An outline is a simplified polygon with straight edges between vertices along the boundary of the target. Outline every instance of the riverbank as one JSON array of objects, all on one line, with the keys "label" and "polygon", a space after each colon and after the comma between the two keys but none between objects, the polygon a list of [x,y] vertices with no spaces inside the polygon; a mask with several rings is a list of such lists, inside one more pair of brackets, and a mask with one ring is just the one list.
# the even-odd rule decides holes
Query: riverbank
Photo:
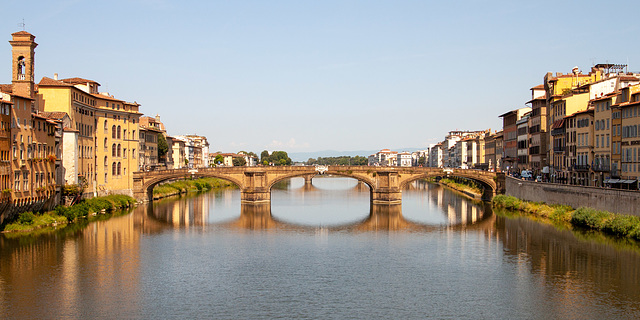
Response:
[{"label": "riverbank", "polygon": [[186,180],[180,180],[156,186],[153,191],[153,199],[156,200],[163,198],[182,194],[190,192],[199,192],[208,191],[217,188],[235,187],[234,183],[225,180],[214,178],[198,178],[200,179]]},{"label": "riverbank", "polygon": [[14,221],[3,226],[0,232],[4,233],[15,232],[19,232],[30,233],[37,230],[49,227],[55,227],[65,225],[84,218],[98,214],[103,214],[132,207],[136,202],[134,198],[124,195],[111,195],[103,197],[97,197],[85,200],[77,204],[70,207],[59,206],[53,211],[41,213],[25,212],[19,214]]},{"label": "riverbank", "polygon": [[465,184],[457,182],[451,179],[443,178],[437,183],[448,187],[462,193],[471,198],[475,200],[480,200],[482,196],[482,191],[478,188]]},{"label": "riverbank", "polygon": [[524,201],[512,196],[498,195],[493,198],[493,205],[496,207],[519,211],[523,213],[537,217],[548,219],[552,221],[568,223],[573,226],[601,232],[618,237],[627,238],[640,241],[640,217],[630,215],[618,214],[606,211],[582,207],[577,209],[564,205],[549,205],[542,203]]}]

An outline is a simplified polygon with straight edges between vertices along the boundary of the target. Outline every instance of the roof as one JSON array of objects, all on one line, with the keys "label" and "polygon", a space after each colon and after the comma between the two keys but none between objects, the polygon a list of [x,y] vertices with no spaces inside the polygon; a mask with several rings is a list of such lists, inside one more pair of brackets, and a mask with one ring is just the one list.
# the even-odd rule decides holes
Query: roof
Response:
[{"label": "roof", "polygon": [[65,83],[61,81],[53,79],[47,77],[43,77],[39,83],[38,82],[38,86],[52,86],[69,87],[73,87],[73,85],[71,84]]},{"label": "roof", "polygon": [[73,77],[75,78],[70,78],[62,79],[61,81],[66,83],[77,84],[83,84],[90,83],[100,85],[100,84],[95,81],[77,77]]},{"label": "roof", "polygon": [[540,90],[540,89],[544,90],[544,84],[540,84],[540,85],[535,86],[530,89],[531,90]]},{"label": "roof", "polygon": [[48,118],[53,119],[63,119],[66,115],[67,117],[67,113],[63,112],[43,112],[43,115]]},{"label": "roof", "polygon": [[11,89],[13,88],[12,84],[0,84],[0,91],[6,93],[11,94],[13,90]]},{"label": "roof", "polygon": [[594,109],[593,108],[589,108],[587,109],[575,112],[567,117],[571,117],[576,116],[581,114],[585,114],[589,113],[593,114],[594,113]]},{"label": "roof", "polygon": [[519,110],[513,110],[509,111],[499,116],[500,117],[504,117],[508,116],[512,114],[517,114],[517,111]]},{"label": "roof", "polygon": [[623,81],[640,81],[640,79],[634,76],[620,76],[620,80]]}]

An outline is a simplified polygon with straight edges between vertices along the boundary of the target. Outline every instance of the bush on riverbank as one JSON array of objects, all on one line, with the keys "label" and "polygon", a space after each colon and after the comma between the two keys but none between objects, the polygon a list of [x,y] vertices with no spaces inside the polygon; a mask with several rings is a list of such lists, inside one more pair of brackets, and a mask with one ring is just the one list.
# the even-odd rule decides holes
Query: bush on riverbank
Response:
[{"label": "bush on riverbank", "polygon": [[524,201],[512,196],[496,195],[493,199],[494,206],[500,207],[512,210],[516,210],[556,221],[569,222],[571,218],[571,213],[574,209],[569,206],[561,205],[549,205],[542,203]]},{"label": "bush on riverbank", "polygon": [[58,206],[55,209],[56,214],[66,217],[69,222],[70,222],[80,217],[85,217],[90,213],[99,212],[103,210],[109,211],[126,208],[134,204],[136,200],[131,197],[124,195],[110,195],[108,196],[91,198],[73,206],[69,207]]},{"label": "bush on riverbank", "polygon": [[588,208],[579,208],[572,215],[571,223],[578,226],[589,228],[623,237],[629,237],[640,241],[640,217],[634,216],[624,215]]},{"label": "bush on riverbank", "polygon": [[458,181],[451,179],[447,178],[443,178],[438,182],[445,185],[450,186],[456,189],[468,192],[479,195],[482,195],[483,191],[481,187],[479,187],[473,182],[466,180],[458,180]]},{"label": "bush on riverbank", "polygon": [[39,214],[35,214],[31,212],[24,212],[19,214],[16,220],[11,223],[6,224],[1,230],[6,232],[27,231],[42,227],[51,225],[56,224],[66,223],[67,220],[64,216],[58,215],[54,212],[50,212]]},{"label": "bush on riverbank", "polygon": [[621,237],[625,237],[640,240],[640,217],[634,216],[617,214],[605,211],[598,210],[583,207],[576,210],[571,207],[563,205],[548,205],[543,203],[527,202],[511,196],[498,195],[493,198],[494,206],[513,210],[517,210],[525,213],[550,219],[554,221],[567,222],[571,223],[572,225],[599,231]]},{"label": "bush on riverbank", "polygon": [[204,191],[211,190],[215,188],[221,188],[235,186],[230,182],[225,180],[214,178],[198,178],[200,179],[188,180],[180,180],[156,186],[153,191],[154,196],[161,196],[159,197],[170,195],[189,192],[190,191]]}]

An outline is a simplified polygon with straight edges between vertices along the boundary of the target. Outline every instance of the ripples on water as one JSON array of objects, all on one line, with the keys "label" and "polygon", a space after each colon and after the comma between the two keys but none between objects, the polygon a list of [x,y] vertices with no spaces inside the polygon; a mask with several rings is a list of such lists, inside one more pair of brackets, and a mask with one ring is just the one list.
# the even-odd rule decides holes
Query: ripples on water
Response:
[{"label": "ripples on water", "polygon": [[293,179],[277,186],[273,192],[271,206],[241,206],[239,190],[230,189],[194,196],[162,200],[150,206],[141,205],[131,214],[91,224],[85,228],[35,237],[0,238],[0,318],[367,318],[507,318],[511,319],[574,318],[637,318],[640,313],[640,259],[635,246],[621,248],[598,242],[576,238],[576,233],[521,218],[509,219],[494,215],[481,204],[471,202],[436,185],[418,181],[403,193],[403,206],[369,206],[369,189],[353,180],[338,178],[314,178],[312,186],[305,185],[303,179]]}]

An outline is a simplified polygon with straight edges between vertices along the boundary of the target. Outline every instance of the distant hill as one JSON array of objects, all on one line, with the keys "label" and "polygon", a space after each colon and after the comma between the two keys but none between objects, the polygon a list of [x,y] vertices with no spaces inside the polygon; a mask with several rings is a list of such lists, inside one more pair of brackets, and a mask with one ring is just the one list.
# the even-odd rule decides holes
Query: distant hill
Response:
[{"label": "distant hill", "polygon": [[[350,156],[352,157],[359,156],[367,157],[380,151],[380,149],[376,150],[370,150],[348,151],[343,151],[329,150],[310,152],[294,152],[288,153],[289,157],[295,162],[306,162],[310,158],[327,157]],[[390,150],[399,152],[403,151],[407,151],[411,152],[419,150],[423,150],[425,148],[389,148]]]}]

